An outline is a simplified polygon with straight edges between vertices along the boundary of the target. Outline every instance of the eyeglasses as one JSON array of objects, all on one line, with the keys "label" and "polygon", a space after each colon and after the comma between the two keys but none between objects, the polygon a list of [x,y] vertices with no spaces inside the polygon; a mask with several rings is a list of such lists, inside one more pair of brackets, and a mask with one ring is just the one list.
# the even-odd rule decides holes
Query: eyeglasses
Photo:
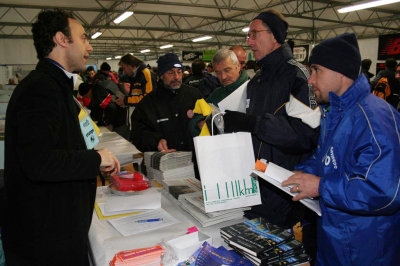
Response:
[{"label": "eyeglasses", "polygon": [[253,31],[249,31],[246,38],[247,41],[250,37],[253,40],[255,40],[257,36],[258,31],[259,32],[263,32],[265,31],[271,33],[271,31],[269,30],[262,30],[256,31],[258,30],[251,30]]}]

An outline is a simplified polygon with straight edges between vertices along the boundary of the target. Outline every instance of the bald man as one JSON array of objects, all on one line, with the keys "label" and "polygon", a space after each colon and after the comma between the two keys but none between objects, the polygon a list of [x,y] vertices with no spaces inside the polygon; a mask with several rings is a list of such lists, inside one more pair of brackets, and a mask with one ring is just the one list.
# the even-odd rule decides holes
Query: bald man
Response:
[{"label": "bald man", "polygon": [[230,48],[230,50],[232,50],[234,52],[239,62],[240,70],[242,70],[246,65],[247,58],[247,54],[243,47],[239,45],[235,45]]}]

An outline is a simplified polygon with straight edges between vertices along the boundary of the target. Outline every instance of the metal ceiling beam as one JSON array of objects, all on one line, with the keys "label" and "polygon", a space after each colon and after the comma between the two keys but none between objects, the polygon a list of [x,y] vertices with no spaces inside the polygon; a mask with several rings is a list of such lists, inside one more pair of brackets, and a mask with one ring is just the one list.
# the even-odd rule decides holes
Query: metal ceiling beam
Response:
[{"label": "metal ceiling beam", "polygon": [[[245,33],[241,33],[217,31],[208,31],[200,30],[186,29],[182,29],[162,27],[156,27],[134,26],[122,26],[106,25],[102,26],[96,25],[83,25],[84,28],[89,29],[105,29],[110,30],[114,29],[129,30],[134,30],[155,31],[181,33],[201,34],[208,35],[230,36],[233,37],[245,37],[246,35]],[[31,23],[11,22],[0,22],[0,26],[4,26],[27,27],[31,27],[32,25]]]}]

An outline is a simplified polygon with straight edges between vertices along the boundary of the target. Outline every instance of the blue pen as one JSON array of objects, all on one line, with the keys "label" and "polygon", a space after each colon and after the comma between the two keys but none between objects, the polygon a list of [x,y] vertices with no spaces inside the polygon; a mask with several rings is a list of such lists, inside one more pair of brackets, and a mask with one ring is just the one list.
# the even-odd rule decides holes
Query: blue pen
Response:
[{"label": "blue pen", "polygon": [[155,218],[153,219],[138,220],[134,222],[136,223],[140,223],[153,222],[161,221],[164,219],[162,218]]}]

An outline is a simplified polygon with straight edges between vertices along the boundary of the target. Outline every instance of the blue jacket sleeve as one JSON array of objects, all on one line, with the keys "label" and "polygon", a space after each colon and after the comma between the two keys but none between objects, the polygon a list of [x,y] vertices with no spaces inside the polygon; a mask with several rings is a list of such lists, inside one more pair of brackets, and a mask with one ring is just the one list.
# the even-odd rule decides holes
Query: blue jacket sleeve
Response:
[{"label": "blue jacket sleeve", "polygon": [[315,175],[317,175],[317,162],[315,152],[314,153],[314,154],[306,160],[299,164],[295,166],[295,170],[298,171]]}]

